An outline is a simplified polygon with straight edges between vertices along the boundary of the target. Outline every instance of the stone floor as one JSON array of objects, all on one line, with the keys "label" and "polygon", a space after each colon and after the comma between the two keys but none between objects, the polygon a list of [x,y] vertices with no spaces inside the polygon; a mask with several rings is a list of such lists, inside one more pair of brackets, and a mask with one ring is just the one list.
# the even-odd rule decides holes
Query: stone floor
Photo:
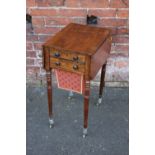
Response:
[{"label": "stone floor", "polygon": [[129,136],[128,129],[129,121],[128,117],[129,113],[129,109],[128,95],[129,91],[128,88],[114,88],[106,87],[104,90],[103,99],[102,103],[100,107],[96,107],[95,104],[97,100],[98,94],[98,87],[92,87],[91,92],[89,112],[89,122],[88,135],[85,139],[82,138],[83,110],[83,99],[82,95],[76,94],[72,100],[67,100],[68,92],[63,90],[58,89],[54,86],[53,96],[54,108],[54,112],[55,128],[50,129],[48,125],[48,117],[46,89],[45,87],[29,87],[28,85],[27,90],[27,155],[129,155]]}]

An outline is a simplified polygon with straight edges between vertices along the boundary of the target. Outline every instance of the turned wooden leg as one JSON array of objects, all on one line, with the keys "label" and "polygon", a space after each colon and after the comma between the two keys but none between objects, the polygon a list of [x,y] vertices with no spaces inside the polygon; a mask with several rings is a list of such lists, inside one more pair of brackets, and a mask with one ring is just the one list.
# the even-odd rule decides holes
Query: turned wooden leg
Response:
[{"label": "turned wooden leg", "polygon": [[88,117],[89,107],[89,103],[90,89],[90,81],[85,81],[85,85],[84,98],[84,124],[83,133],[83,137],[84,139],[87,134],[88,122]]},{"label": "turned wooden leg", "polygon": [[102,100],[103,88],[105,85],[105,80],[104,82],[106,68],[106,62],[102,67],[101,71],[100,84],[99,92],[99,96],[97,104],[97,106],[101,104]]},{"label": "turned wooden leg", "polygon": [[50,70],[46,72],[47,82],[47,87],[48,101],[48,108],[49,118],[49,122],[50,128],[54,126],[53,114],[52,109],[52,75],[51,77],[52,73],[52,70]]}]

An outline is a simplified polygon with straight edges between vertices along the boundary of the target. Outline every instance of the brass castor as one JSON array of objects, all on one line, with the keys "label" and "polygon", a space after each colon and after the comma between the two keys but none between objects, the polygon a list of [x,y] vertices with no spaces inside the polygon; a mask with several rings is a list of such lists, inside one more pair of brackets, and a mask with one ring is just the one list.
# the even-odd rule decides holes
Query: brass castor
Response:
[{"label": "brass castor", "polygon": [[87,133],[87,128],[84,128],[83,131],[83,138],[85,138],[86,137],[88,132]]},{"label": "brass castor", "polygon": [[69,91],[68,99],[72,99],[74,95],[72,91]]},{"label": "brass castor", "polygon": [[99,98],[97,103],[96,106],[100,106],[100,105],[102,102],[102,98]]},{"label": "brass castor", "polygon": [[52,128],[54,127],[54,120],[50,118],[49,121],[49,127]]}]

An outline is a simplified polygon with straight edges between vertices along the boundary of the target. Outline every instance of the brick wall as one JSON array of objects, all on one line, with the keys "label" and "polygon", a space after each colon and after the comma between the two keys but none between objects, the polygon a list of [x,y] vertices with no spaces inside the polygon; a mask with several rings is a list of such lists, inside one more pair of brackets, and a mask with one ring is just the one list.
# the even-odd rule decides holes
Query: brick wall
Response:
[{"label": "brick wall", "polygon": [[[128,85],[128,65],[129,47],[128,42],[129,38],[128,33],[129,32],[128,27],[128,0],[27,0],[27,13],[32,16],[32,22],[33,30],[30,24],[27,24],[27,47],[26,51],[27,67],[27,82],[29,83],[44,82],[45,78],[45,73],[42,67],[42,56],[41,45],[52,35],[53,35],[59,31],[66,25],[71,22],[86,24],[86,18],[87,14],[91,15],[95,15],[99,17],[98,23],[99,22],[98,26],[103,27],[107,27],[112,29],[113,39],[111,54],[108,60],[106,74],[106,84],[110,86],[124,86]],[[100,76],[98,76],[94,81],[98,82]]]}]

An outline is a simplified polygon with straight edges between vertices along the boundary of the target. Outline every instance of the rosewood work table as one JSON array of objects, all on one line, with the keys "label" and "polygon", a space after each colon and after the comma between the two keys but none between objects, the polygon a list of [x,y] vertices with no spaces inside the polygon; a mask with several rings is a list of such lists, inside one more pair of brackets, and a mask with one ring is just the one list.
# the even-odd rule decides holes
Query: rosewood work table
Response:
[{"label": "rosewood work table", "polygon": [[[81,93],[84,97],[84,116],[83,133],[83,137],[87,136],[88,118],[89,105],[90,87],[90,80],[94,79],[94,78],[101,68],[101,73],[99,93],[99,97],[97,105],[102,102],[102,95],[104,84],[104,79],[106,66],[106,62],[110,52],[112,39],[110,29],[102,28],[79,24],[71,23],[64,28],[54,36],[50,38],[47,42],[43,44],[43,55],[44,69],[46,70],[47,80],[48,105],[49,119],[50,128],[51,126],[52,128],[54,124],[52,106],[52,68],[58,72],[66,72],[66,74],[70,73],[74,76],[72,79],[76,76],[76,77],[80,76],[80,79],[82,76],[82,86],[80,87]],[[72,92],[75,89],[71,89]]]}]

